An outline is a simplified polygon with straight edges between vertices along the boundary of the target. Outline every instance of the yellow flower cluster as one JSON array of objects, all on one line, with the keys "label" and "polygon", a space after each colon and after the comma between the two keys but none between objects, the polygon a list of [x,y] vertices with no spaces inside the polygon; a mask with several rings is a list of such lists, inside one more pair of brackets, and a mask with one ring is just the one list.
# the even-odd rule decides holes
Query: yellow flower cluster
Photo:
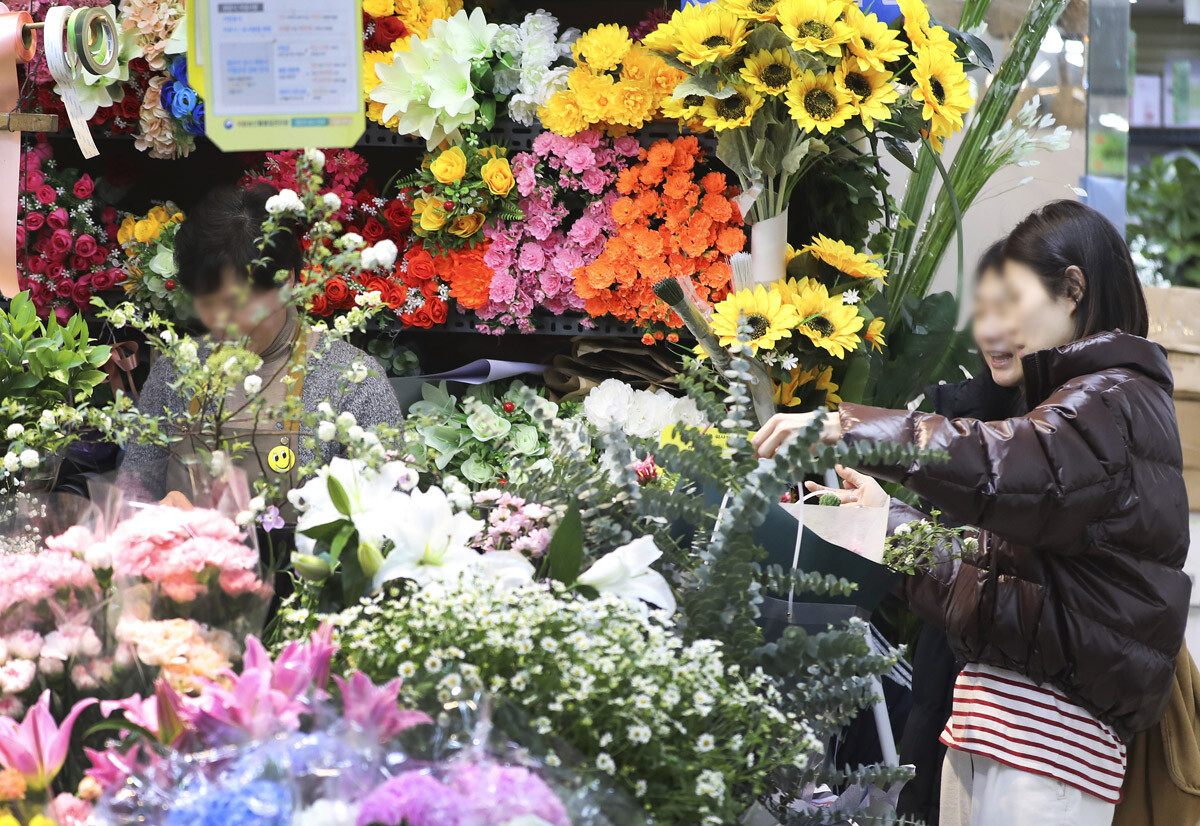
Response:
[{"label": "yellow flower cluster", "polygon": [[420,194],[413,199],[414,233],[420,236],[438,238],[440,233],[448,233],[458,239],[469,240],[479,232],[496,203],[508,197],[515,187],[515,179],[504,149],[494,146],[477,149],[452,146],[427,159],[418,181]]},{"label": "yellow flower cluster", "polygon": [[590,128],[601,128],[613,135],[627,134],[660,116],[663,107],[670,99],[675,87],[685,76],[682,72],[669,66],[659,57],[632,41],[625,26],[602,24],[583,34],[572,47],[576,65],[569,74],[567,89],[556,92],[539,110],[539,117],[544,127],[560,135],[571,136]]},{"label": "yellow flower cluster", "polygon": [[133,215],[127,215],[118,230],[117,241],[131,257],[136,253],[128,246],[131,241],[140,244],[146,244],[157,240],[165,227],[182,221],[184,217],[182,213],[169,213],[167,209],[161,206],[151,209],[146,217],[141,219]]}]

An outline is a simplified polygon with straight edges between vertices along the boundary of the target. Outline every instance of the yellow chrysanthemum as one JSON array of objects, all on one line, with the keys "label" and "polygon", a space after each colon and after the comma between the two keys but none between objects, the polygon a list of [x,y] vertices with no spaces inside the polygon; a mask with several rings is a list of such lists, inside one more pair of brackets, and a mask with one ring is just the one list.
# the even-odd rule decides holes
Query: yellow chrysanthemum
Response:
[{"label": "yellow chrysanthemum", "polygon": [[884,120],[890,116],[889,104],[893,103],[899,99],[899,94],[892,80],[892,72],[864,69],[850,60],[844,60],[835,73],[836,83],[849,94],[852,106],[860,117],[866,130],[873,131],[876,119]]},{"label": "yellow chrysanthemum", "polygon": [[586,121],[590,123],[604,122],[618,99],[615,81],[611,75],[594,75],[585,70],[578,68],[572,71],[568,79],[568,89],[575,94],[580,109]]},{"label": "yellow chrysanthemum", "polygon": [[772,349],[782,338],[789,338],[799,319],[795,308],[784,303],[778,290],[757,285],[753,290],[743,290],[729,296],[714,307],[711,323],[721,345],[728,347],[737,342],[739,321],[743,316],[753,332],[749,347],[755,355],[761,349]]},{"label": "yellow chrysanthemum", "polygon": [[377,18],[394,15],[395,11],[394,0],[363,0],[362,7],[363,12],[373,18]]},{"label": "yellow chrysanthemum", "polygon": [[905,55],[906,49],[897,32],[879,20],[875,14],[864,14],[858,6],[853,4],[847,7],[843,18],[851,33],[846,45],[849,52],[858,63],[860,69],[884,70],[884,64],[898,60]]},{"label": "yellow chrysanthemum", "polygon": [[656,108],[670,98],[676,87],[687,75],[681,71],[670,66],[659,56],[636,44],[623,61],[621,74],[622,80],[639,82],[644,85],[652,95]]},{"label": "yellow chrysanthemum", "polygon": [[941,151],[943,140],[963,127],[963,116],[970,108],[972,101],[970,86],[962,66],[951,51],[935,47],[930,49],[918,49],[914,55],[912,74],[915,85],[911,95],[924,104],[923,117],[929,124],[929,139],[936,151]]},{"label": "yellow chrysanthemum", "polygon": [[581,35],[572,46],[572,53],[577,61],[586,63],[593,71],[604,72],[616,69],[631,50],[633,43],[625,26],[614,24],[600,24]]},{"label": "yellow chrysanthemum", "polygon": [[708,98],[698,112],[705,126],[718,132],[749,126],[755,114],[763,107],[764,98],[750,87],[735,86],[733,95],[723,98]]},{"label": "yellow chrysanthemum", "polygon": [[563,90],[556,93],[550,97],[546,104],[540,107],[538,113],[539,119],[544,127],[553,133],[567,137],[571,137],[587,128],[588,124],[574,92],[567,90]]},{"label": "yellow chrysanthemum", "polygon": [[747,58],[740,71],[741,78],[757,91],[765,95],[777,96],[785,93],[788,85],[801,74],[801,70],[794,61],[786,48],[772,51],[762,50]]},{"label": "yellow chrysanthemum", "polygon": [[835,128],[843,126],[856,113],[850,102],[850,94],[836,84],[834,75],[828,72],[818,75],[810,71],[806,71],[789,85],[786,96],[786,100],[793,120],[805,131],[818,131],[823,135]]},{"label": "yellow chrysanthemum", "polygon": [[883,332],[885,325],[885,321],[881,318],[876,317],[869,323],[867,331],[863,334],[863,338],[877,351],[882,352],[882,347],[887,345]]},{"label": "yellow chrysanthemum", "polygon": [[773,22],[777,20],[777,13],[780,0],[720,0],[724,6],[739,17],[748,20],[753,20],[765,22]]},{"label": "yellow chrysanthemum", "polygon": [[800,51],[820,52],[836,58],[841,58],[842,45],[850,39],[851,29],[840,19],[847,5],[841,0],[783,0],[778,7],[778,20],[783,31],[792,41],[794,48]]},{"label": "yellow chrysanthemum", "polygon": [[804,289],[794,294],[792,306],[800,320],[795,332],[808,338],[814,346],[823,349],[836,358],[843,359],[846,353],[855,350],[860,342],[858,331],[863,327],[864,321],[854,306],[845,305],[839,297],[830,297],[824,287],[818,284],[815,288]]},{"label": "yellow chrysanthemum", "polygon": [[698,66],[733,57],[744,46],[748,28],[747,23],[728,10],[716,4],[711,3],[706,5],[688,7],[700,10],[690,17],[681,17],[674,27],[676,37],[672,45],[679,60],[691,66]]},{"label": "yellow chrysanthemum", "polygon": [[819,235],[809,244],[801,249],[842,273],[854,278],[874,278],[885,284],[887,273],[882,266],[865,254],[857,252],[850,245],[838,240],[831,239],[823,235]]},{"label": "yellow chrysanthemum", "polygon": [[640,82],[623,80],[614,84],[613,91],[604,121],[634,128],[639,128],[652,119],[656,106],[655,97],[649,86]]}]

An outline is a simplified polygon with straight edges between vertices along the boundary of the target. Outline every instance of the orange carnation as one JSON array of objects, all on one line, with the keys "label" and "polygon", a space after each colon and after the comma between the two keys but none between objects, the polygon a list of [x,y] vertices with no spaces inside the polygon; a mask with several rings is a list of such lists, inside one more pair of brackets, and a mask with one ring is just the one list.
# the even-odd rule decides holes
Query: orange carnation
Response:
[{"label": "orange carnation", "polygon": [[665,168],[670,166],[676,155],[676,151],[671,142],[664,140],[660,140],[653,145],[648,151],[646,160],[652,166]]}]

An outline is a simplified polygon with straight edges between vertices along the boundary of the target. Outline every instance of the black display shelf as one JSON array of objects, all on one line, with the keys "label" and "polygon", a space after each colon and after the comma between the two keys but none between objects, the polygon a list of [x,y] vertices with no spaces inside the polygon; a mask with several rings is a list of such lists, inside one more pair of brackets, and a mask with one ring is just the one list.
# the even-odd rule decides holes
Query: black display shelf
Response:
[{"label": "black display shelf", "polygon": [[1200,147],[1200,127],[1130,127],[1129,136],[1131,143],[1172,147]]}]

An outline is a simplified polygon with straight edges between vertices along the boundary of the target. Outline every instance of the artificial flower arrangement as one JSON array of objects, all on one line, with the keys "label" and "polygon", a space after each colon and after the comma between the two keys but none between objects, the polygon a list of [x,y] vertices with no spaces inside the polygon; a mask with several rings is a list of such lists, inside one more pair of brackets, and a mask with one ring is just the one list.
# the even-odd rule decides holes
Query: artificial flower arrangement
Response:
[{"label": "artificial flower arrangement", "polygon": [[538,110],[553,94],[566,88],[573,43],[579,35],[578,29],[566,29],[560,32],[557,18],[541,9],[527,15],[520,23],[502,24],[497,32],[495,44],[499,62],[495,69],[495,93],[508,96],[506,106],[508,115],[516,123],[531,127],[537,123]]},{"label": "artificial flower arrangement", "polygon": [[875,315],[867,301],[878,294],[888,275],[879,262],[839,241],[819,235],[798,251],[789,249],[789,277],[768,285],[752,285],[752,280],[714,306],[711,325],[722,347],[731,347],[739,340],[739,324],[748,323],[751,331],[747,343],[751,353],[769,368],[775,390],[775,402],[781,409],[834,407],[843,400],[838,394],[852,357],[865,356],[867,350],[883,351],[885,320]]},{"label": "artificial flower arrangement", "polygon": [[632,40],[626,27],[613,24],[601,24],[582,34],[571,46],[575,64],[566,77],[565,88],[557,89],[538,110],[538,116],[545,128],[560,135],[571,136],[588,129],[600,129],[614,135],[626,135],[660,117],[676,86],[684,77],[683,73]]},{"label": "artificial flower arrangement", "polygon": [[[663,328],[676,329],[683,325],[678,316],[652,292],[656,283],[671,276],[689,281],[702,301],[717,302],[729,291],[731,272],[729,257],[745,246],[741,212],[735,200],[736,193],[721,172],[707,168],[705,154],[693,136],[669,140],[663,139],[639,151],[638,161],[616,177],[619,196],[611,209],[617,232],[607,240],[599,257],[576,273],[575,290],[584,300],[588,314],[597,317],[609,314],[621,320],[656,328],[655,338],[664,336]],[[673,331],[667,338],[678,340]]]},{"label": "artificial flower arrangement", "polygon": [[685,124],[718,133],[718,157],[736,173],[753,206],[746,209],[749,222],[762,225],[756,248],[756,282],[767,284],[783,276],[787,207],[792,191],[810,169],[828,153],[865,135],[882,136],[888,149],[908,158],[906,143],[919,140],[914,120],[934,147],[963,126],[962,117],[973,102],[963,67],[967,41],[932,23],[922,0],[903,2],[904,35],[844,0],[782,0],[760,3],[743,0],[721,0],[706,4],[688,4],[644,39],[644,44],[687,72],[688,77],[675,88],[672,112]]},{"label": "artificial flower arrangement", "polygon": [[[317,194],[324,199],[330,195],[336,196],[339,205],[333,212],[333,217],[348,222],[347,231],[358,231],[368,243],[374,243],[384,237],[384,232],[362,231],[354,228],[354,222],[378,216],[380,210],[387,212],[387,204],[368,186],[360,186],[363,177],[367,172],[367,163],[361,154],[349,149],[338,148],[322,150],[325,158],[324,175]],[[248,188],[258,185],[267,185],[279,190],[289,189],[296,191],[299,186],[299,166],[303,154],[299,149],[266,153],[260,166],[247,172],[239,182],[242,187]]]},{"label": "artificial flower arrangement", "polygon": [[532,151],[516,155],[511,163],[523,219],[515,221],[500,219],[485,226],[484,233],[488,243],[484,261],[494,274],[486,284],[477,285],[451,272],[452,294],[461,306],[474,312],[483,323],[477,326],[485,332],[499,333],[514,325],[523,333],[534,330],[530,315],[538,308],[557,315],[584,310],[584,301],[574,290],[575,273],[596,260],[617,228],[610,208],[619,196],[614,187],[618,175],[638,156],[639,146],[634,137],[611,139],[592,129],[567,138],[545,131],[534,140]]},{"label": "artificial flower arrangement", "polygon": [[441,474],[460,477],[477,487],[505,484],[518,478],[512,459],[526,456],[532,463],[546,454],[547,436],[538,416],[553,417],[572,414],[572,405],[561,411],[560,406],[538,395],[524,393],[525,384],[515,381],[502,390],[489,384],[474,387],[460,400],[446,392],[444,385],[424,384],[421,399],[410,407],[406,434],[410,434],[408,447],[418,465]]},{"label": "artificial flower arrangement", "polygon": [[449,250],[477,243],[483,239],[483,227],[489,219],[515,221],[524,217],[516,204],[515,181],[506,148],[498,146],[479,146],[472,141],[442,149],[435,155],[426,155],[419,171],[398,181],[397,188],[412,192],[412,231],[438,249]]},{"label": "artificial flower arrangement", "polygon": [[127,298],[137,306],[161,314],[170,319],[185,322],[194,317],[194,308],[190,297],[177,279],[178,270],[174,254],[174,238],[184,219],[184,215],[173,202],[153,207],[145,216],[126,214],[116,234],[116,239],[126,258],[124,266],[125,277],[123,285]]},{"label": "artificial flower arrangement", "polygon": [[43,317],[53,315],[60,324],[65,324],[77,313],[90,312],[92,296],[112,289],[125,279],[117,254],[117,210],[111,206],[101,207],[95,193],[96,183],[88,174],[71,169],[60,169],[46,140],[42,139],[23,154],[22,167],[24,174],[18,203],[20,221],[17,227],[18,268],[20,289],[28,290],[39,315]]},{"label": "artificial flower arrangement", "polygon": [[[171,114],[184,134],[192,137],[203,135],[205,130],[204,112],[205,107],[197,92],[188,84],[187,57],[179,54],[170,63],[168,72],[170,79],[163,84],[160,91],[160,106]],[[177,138],[176,143],[184,143]]]}]

